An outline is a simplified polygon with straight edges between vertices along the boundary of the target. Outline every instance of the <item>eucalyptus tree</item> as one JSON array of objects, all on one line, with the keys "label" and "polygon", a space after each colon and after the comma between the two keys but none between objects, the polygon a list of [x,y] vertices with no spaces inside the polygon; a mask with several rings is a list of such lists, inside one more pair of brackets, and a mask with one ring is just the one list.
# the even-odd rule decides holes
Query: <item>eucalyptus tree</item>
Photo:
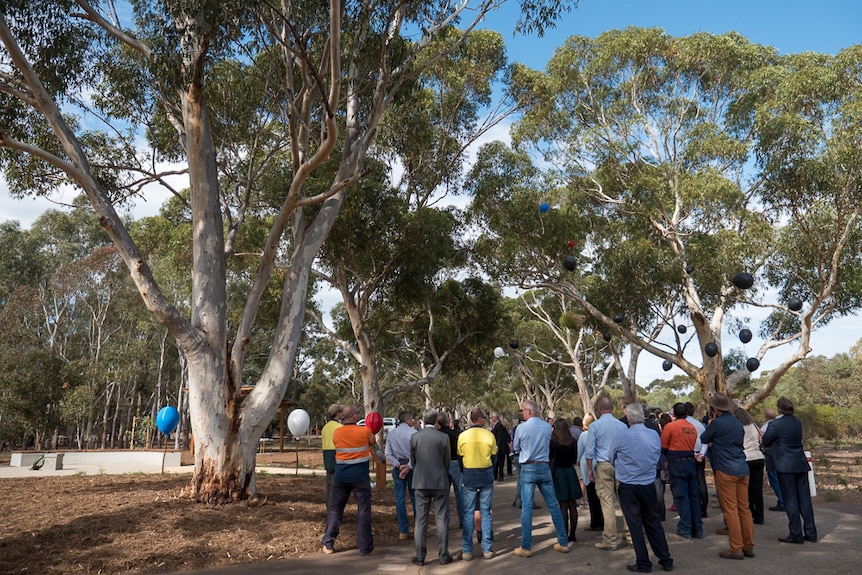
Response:
[{"label": "eucalyptus tree", "polygon": [[0,260],[0,307],[5,305],[18,286],[37,286],[42,283],[47,272],[46,263],[39,250],[40,242],[34,235],[27,230],[22,230],[18,221],[8,221],[0,223],[0,252],[3,256]]},{"label": "eucalyptus tree", "polygon": [[[458,212],[448,204],[451,197],[460,194],[460,183],[466,148],[508,114],[499,108],[480,122],[480,108],[490,106],[492,88],[505,71],[506,62],[503,38],[496,31],[472,31],[462,42],[460,30],[449,28],[431,42],[450,52],[449,57],[434,63],[405,88],[383,116],[373,154],[381,163],[367,162],[366,175],[351,193],[322,251],[314,274],[339,293],[350,329],[330,330],[318,315],[319,328],[355,360],[363,390],[363,400],[366,411],[386,409],[380,399],[411,388],[424,388],[426,392],[453,349],[439,349],[433,344],[435,333],[408,339],[419,346],[416,350],[397,351],[385,361],[390,364],[417,367],[409,373],[401,369],[395,386],[380,393],[378,343],[387,337],[387,332],[414,324],[424,325],[433,312],[434,291],[446,276],[457,275],[464,260],[460,256],[459,238],[463,233]],[[451,344],[457,346],[475,333],[469,328]],[[433,331],[439,328],[440,318],[429,323]],[[415,360],[417,351],[422,361],[406,361],[405,352]]]},{"label": "eucalyptus tree", "polygon": [[[544,325],[557,353],[546,352],[544,346],[534,345],[543,362],[555,365],[569,373],[575,384],[582,413],[595,415],[594,406],[596,401],[609,387],[612,376],[619,377],[624,393],[634,396],[631,381],[623,367],[618,347],[614,342],[605,341],[604,336],[591,327],[575,304],[558,293],[544,290],[533,290],[520,295],[524,308],[536,321]],[[636,356],[630,359],[630,367],[633,371],[637,360]],[[551,405],[549,396],[547,402]]]},{"label": "eucalyptus tree", "polygon": [[812,353],[811,336],[815,329],[827,329],[831,319],[857,313],[862,305],[862,228],[860,221],[862,201],[862,44],[844,49],[835,56],[808,53],[787,56],[777,65],[764,70],[759,78],[761,90],[751,95],[757,106],[754,127],[758,135],[756,154],[764,179],[762,199],[784,221],[777,238],[775,253],[766,263],[763,273],[769,284],[777,289],[783,305],[773,305],[760,331],[768,335],[756,354],[758,358],[781,345],[792,344],[795,348],[746,399],[752,404],[769,395],[789,368]]},{"label": "eucalyptus tree", "polygon": [[[404,84],[450,54],[460,41],[438,45],[431,41],[456,20],[463,26],[462,40],[501,1],[417,2],[211,0],[135,1],[116,9],[114,1],[45,0],[36,11],[28,0],[9,0],[0,14],[0,95],[2,168],[14,193],[49,193],[57,184],[70,183],[84,191],[101,224],[116,245],[148,310],[169,330],[188,361],[191,424],[196,446],[192,494],[202,501],[222,502],[255,497],[255,448],[287,388],[302,327],[312,261],[328,235],[350,187],[359,181],[381,118]],[[192,299],[188,317],[179,310],[162,289],[113,205],[140,192],[148,182],[167,183],[166,174],[179,170],[188,174],[192,237]],[[235,255],[235,238],[250,210],[259,209],[271,219],[268,233],[257,247],[258,265],[237,324],[227,331],[227,260]],[[242,398],[246,358],[263,294],[273,287],[282,295],[267,361],[251,394]],[[560,0],[522,1],[518,29],[541,32],[575,2]],[[317,171],[330,160],[335,168],[315,180]],[[272,287],[277,262],[283,271],[280,285]],[[170,159],[181,164],[180,168],[164,167]],[[143,135],[149,150],[139,150]]]},{"label": "eucalyptus tree", "polygon": [[477,277],[467,277],[460,280],[450,278],[440,282],[426,300],[416,308],[419,313],[413,322],[393,322],[386,339],[387,344],[381,355],[386,371],[381,397],[384,401],[400,392],[421,389],[427,407],[449,406],[455,408],[475,405],[475,394],[469,389],[458,388],[457,382],[473,381],[482,377],[492,356],[489,352],[497,336],[503,315],[500,292],[498,288]]},{"label": "eucalyptus tree", "polygon": [[36,449],[49,448],[48,440],[60,424],[63,387],[67,372],[62,358],[48,345],[43,328],[42,310],[39,287],[21,285],[9,297],[5,306],[0,307],[0,364],[4,365],[0,373],[0,441],[9,441],[15,445],[23,438],[23,447],[27,448],[32,439]]},{"label": "eucalyptus tree", "polygon": [[[519,302],[518,323],[541,322],[565,352],[558,360],[575,376],[582,410],[590,414],[595,396],[605,390],[612,376],[629,389],[634,378],[633,368],[623,369],[620,357],[625,342],[604,337],[606,331],[560,294],[536,285],[534,279],[555,276],[561,283],[567,272],[558,266],[563,257],[575,265],[575,255],[584,250],[584,237],[604,223],[579,196],[570,194],[547,179],[525,153],[510,149],[499,141],[482,147],[467,179],[467,186],[473,198],[468,215],[478,234],[475,244],[476,265],[481,265],[491,278],[503,285],[523,289]],[[609,300],[606,286],[587,276],[580,285],[593,301]],[[643,296],[641,292],[633,290],[624,293],[625,297],[633,299]]]},{"label": "eucalyptus tree", "polygon": [[[786,365],[806,355],[811,328],[855,307],[855,289],[836,281],[842,266],[855,278],[856,211],[848,201],[857,190],[858,161],[838,165],[835,156],[852,152],[838,136],[852,140],[851,113],[844,106],[855,100],[851,66],[832,66],[828,57],[779,57],[772,48],[752,44],[737,34],[670,37],[659,29],[630,29],[606,32],[594,39],[572,36],[555,53],[544,73],[521,68],[513,79],[526,113],[514,130],[514,144],[538,153],[565,197],[576,197],[593,216],[569,262],[572,273],[559,273],[564,262],[530,271],[523,283],[556,290],[578,304],[601,329],[667,361],[695,380],[703,396],[732,389],[756,367],[755,362],[725,377],[722,368],[722,330],[727,323],[743,324],[746,306],[767,306],[776,311],[763,327],[764,343],[754,357],[759,362],[767,350],[792,342],[799,346]],[[824,204],[848,217],[817,226],[817,256],[812,255],[804,295],[811,305],[807,311],[792,311],[784,301],[802,287],[787,247],[791,239],[807,233]],[[805,182],[803,162],[786,161],[804,157],[828,164],[818,190],[813,180],[782,196],[777,185]],[[739,289],[730,280],[743,270],[758,276],[753,289]],[[663,341],[651,342],[644,328],[667,325]],[[762,296],[771,286],[782,286],[782,301],[766,303]],[[756,402],[772,389],[784,366],[747,403]],[[826,94],[827,79],[811,84],[817,73],[836,80],[833,92]],[[849,301],[843,309],[832,302]],[[824,120],[818,126],[808,115]]]}]

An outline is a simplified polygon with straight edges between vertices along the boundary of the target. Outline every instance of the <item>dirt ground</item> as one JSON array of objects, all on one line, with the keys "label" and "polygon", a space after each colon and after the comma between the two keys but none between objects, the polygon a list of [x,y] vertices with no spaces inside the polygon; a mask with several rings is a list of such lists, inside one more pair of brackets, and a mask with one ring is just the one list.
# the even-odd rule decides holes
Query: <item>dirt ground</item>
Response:
[{"label": "dirt ground", "polygon": [[[0,480],[0,574],[90,574],[161,573],[204,568],[237,563],[260,562],[319,553],[325,522],[324,477],[257,474],[259,503],[215,506],[194,503],[186,494],[191,475],[130,474],[126,475],[83,475]],[[398,533],[392,489],[373,490],[373,526],[376,545],[397,543]],[[338,546],[355,547],[355,506],[351,501],[346,510]],[[295,452],[258,455],[259,466],[294,466]],[[299,452],[300,466],[323,468],[321,451]],[[9,454],[0,455],[0,464],[8,465]]]},{"label": "dirt ground", "polygon": [[[0,479],[0,574],[93,574],[162,573],[296,557],[319,553],[325,520],[323,477],[258,474],[259,503],[216,506],[196,504],[185,495],[190,476],[133,474],[129,475],[68,476],[19,479]],[[862,503],[862,451],[819,448],[814,458],[818,482],[818,501]],[[373,491],[375,544],[383,546],[396,543],[398,536],[392,489]],[[338,545],[355,546],[355,507],[351,502],[346,511]],[[259,455],[260,466],[292,466],[297,458],[295,452]],[[301,465],[310,467],[323,466],[319,450],[299,452]],[[8,453],[0,455],[0,465],[8,465]]]}]

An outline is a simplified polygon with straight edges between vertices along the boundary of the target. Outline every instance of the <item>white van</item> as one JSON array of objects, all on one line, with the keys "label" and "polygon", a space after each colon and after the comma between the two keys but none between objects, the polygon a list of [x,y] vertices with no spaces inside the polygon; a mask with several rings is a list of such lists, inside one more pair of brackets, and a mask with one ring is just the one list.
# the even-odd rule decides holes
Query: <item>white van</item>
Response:
[{"label": "white van", "polygon": [[[383,417],[383,431],[384,435],[385,435],[396,427],[399,423],[397,419],[392,417]],[[357,422],[357,425],[361,426],[365,426],[365,417]]]}]

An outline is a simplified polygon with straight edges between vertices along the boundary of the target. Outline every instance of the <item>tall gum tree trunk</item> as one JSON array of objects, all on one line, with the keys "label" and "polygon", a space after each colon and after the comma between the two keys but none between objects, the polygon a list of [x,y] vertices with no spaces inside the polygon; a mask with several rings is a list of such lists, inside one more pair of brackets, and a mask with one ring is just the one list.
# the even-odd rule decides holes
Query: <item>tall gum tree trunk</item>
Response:
[{"label": "tall gum tree trunk", "polygon": [[243,455],[242,446],[236,441],[239,419],[236,415],[236,400],[228,393],[229,385],[212,385],[217,381],[225,382],[226,374],[224,358],[211,353],[203,353],[188,358],[189,392],[191,425],[193,432],[195,452],[195,472],[192,482],[193,494],[198,500],[211,503],[224,503],[245,498],[250,487],[253,491],[253,479],[254,461],[247,462],[247,456]]},{"label": "tall gum tree trunk", "polygon": [[360,369],[360,375],[362,380],[364,407],[366,414],[372,411],[378,411],[382,410],[381,400],[378,377],[378,370],[373,349],[373,345],[363,345],[363,339],[359,338],[359,347],[361,360]]}]

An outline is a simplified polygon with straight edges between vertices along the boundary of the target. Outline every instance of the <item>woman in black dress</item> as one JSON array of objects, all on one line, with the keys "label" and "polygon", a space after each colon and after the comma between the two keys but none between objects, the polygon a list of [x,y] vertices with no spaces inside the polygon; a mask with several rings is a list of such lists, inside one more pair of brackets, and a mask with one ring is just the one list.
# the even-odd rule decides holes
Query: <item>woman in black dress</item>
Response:
[{"label": "woman in black dress", "polygon": [[557,496],[564,521],[569,526],[568,537],[570,542],[576,541],[576,529],[578,520],[577,503],[583,496],[574,466],[578,464],[578,454],[577,443],[570,431],[570,425],[566,419],[556,419],[550,442],[550,460],[556,496]]}]

